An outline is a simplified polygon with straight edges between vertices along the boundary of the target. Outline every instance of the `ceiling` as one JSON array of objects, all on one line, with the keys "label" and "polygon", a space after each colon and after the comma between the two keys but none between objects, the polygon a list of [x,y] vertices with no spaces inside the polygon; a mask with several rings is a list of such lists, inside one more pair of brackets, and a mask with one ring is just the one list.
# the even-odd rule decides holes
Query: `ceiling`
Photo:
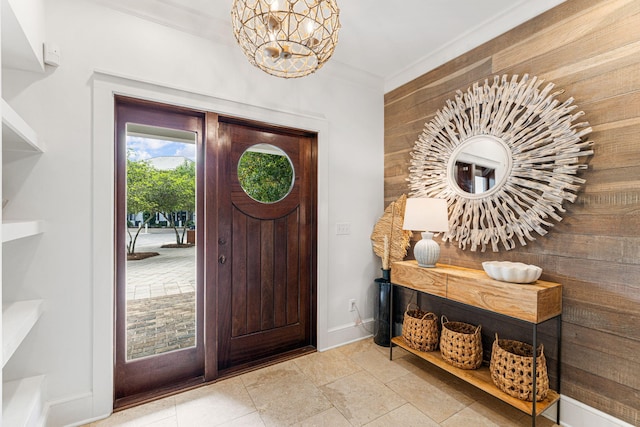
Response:
[{"label": "ceiling", "polygon": [[[560,3],[565,0],[403,0],[399,1],[367,0],[337,0],[340,10],[341,29],[339,35],[339,42],[334,54],[325,67],[345,67],[366,73],[383,81],[385,92],[401,85],[451,59],[499,35]],[[107,6],[156,22],[223,43],[235,44],[230,22],[231,0],[95,0]]]}]

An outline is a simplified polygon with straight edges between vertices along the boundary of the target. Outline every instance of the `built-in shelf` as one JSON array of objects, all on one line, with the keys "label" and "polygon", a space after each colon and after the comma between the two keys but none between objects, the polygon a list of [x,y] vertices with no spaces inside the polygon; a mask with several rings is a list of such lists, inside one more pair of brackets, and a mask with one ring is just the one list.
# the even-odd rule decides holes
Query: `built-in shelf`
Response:
[{"label": "built-in shelf", "polygon": [[[461,379],[520,410],[530,415],[532,414],[532,403],[512,397],[502,391],[493,383],[488,366],[482,366],[476,370],[466,370],[455,367],[444,360],[439,351],[429,352],[423,352],[412,348],[407,345],[402,336],[392,338],[393,343]],[[559,400],[560,394],[550,389],[545,400],[536,403],[536,416],[539,415]]]},{"label": "built-in shelf", "polygon": [[[44,376],[29,377],[16,380],[20,375],[22,368],[10,373],[12,363],[6,364],[12,356],[19,357],[17,350],[41,316],[44,304],[42,300],[28,300],[2,304],[2,341],[0,342],[3,370],[0,376],[2,383],[2,407],[0,413],[0,425],[8,427],[32,427],[46,424],[43,416]],[[33,72],[45,72],[45,66],[43,61],[44,17],[44,0],[1,0],[2,7],[0,31],[1,49],[1,64],[4,76],[10,70],[25,70]],[[2,138],[0,144],[3,155],[3,166],[9,165],[13,160],[42,153],[44,149],[42,142],[35,131],[4,99],[0,99],[0,114],[2,118]],[[1,232],[3,243],[43,233],[43,222],[38,220],[20,221],[3,221]],[[12,175],[12,169],[8,168],[3,171],[0,181],[21,180],[24,174]],[[16,256],[29,257],[30,247],[13,246],[5,250],[27,250]],[[4,281],[0,286],[0,291],[10,286],[19,286],[19,283],[8,283]],[[40,370],[39,366],[31,366],[29,371]],[[11,268],[5,264],[4,269]],[[4,381],[10,379],[16,381]]]},{"label": "built-in shelf", "polygon": [[25,221],[7,221],[2,221],[2,241],[3,243],[39,234],[43,232],[43,222],[39,220]]},{"label": "built-in shelf", "polygon": [[2,0],[2,23],[1,27],[2,51],[2,67],[37,72],[44,72],[45,68],[43,60],[42,38],[44,34],[39,31],[43,28],[44,20],[43,1],[9,0]]},{"label": "built-in shelf", "polygon": [[42,391],[44,383],[44,376],[38,376],[21,379],[17,381],[7,382],[3,384],[2,426],[35,426],[39,424],[42,413]]},{"label": "built-in shelf", "polygon": [[42,146],[39,141],[36,133],[3,98],[1,102],[2,116],[2,143],[3,151],[27,151],[39,153],[44,151]]},{"label": "built-in shelf", "polygon": [[4,366],[31,330],[42,314],[43,300],[28,300],[26,301],[19,301],[7,304],[3,304],[2,319],[2,366]]}]

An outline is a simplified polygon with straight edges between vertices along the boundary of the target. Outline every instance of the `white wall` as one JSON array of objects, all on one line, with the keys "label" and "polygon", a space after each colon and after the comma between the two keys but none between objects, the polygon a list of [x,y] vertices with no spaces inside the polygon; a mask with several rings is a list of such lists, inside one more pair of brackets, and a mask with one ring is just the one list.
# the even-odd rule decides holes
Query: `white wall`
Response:
[{"label": "white wall", "polygon": [[[16,159],[5,165],[12,175],[26,178],[3,183],[4,196],[13,199],[4,215],[46,219],[46,233],[36,240],[27,240],[5,248],[5,258],[13,268],[5,270],[3,280],[24,282],[20,291],[6,291],[5,300],[40,297],[47,300],[46,313],[3,372],[5,380],[42,373],[47,374],[47,398],[58,423],[78,421],[103,414],[110,404],[107,392],[92,400],[110,374],[110,355],[93,354],[95,341],[105,343],[105,337],[94,335],[96,325],[110,327],[110,302],[96,297],[112,291],[94,279],[95,273],[112,269],[107,244],[100,238],[110,233],[111,223],[93,223],[96,214],[93,207],[110,198],[108,183],[111,177],[102,173],[111,167],[112,160],[109,149],[97,143],[113,143],[106,130],[95,138],[94,131],[110,121],[102,107],[96,107],[95,78],[133,94],[144,92],[159,100],[179,99],[187,105],[217,108],[253,118],[272,115],[278,123],[319,123],[321,144],[320,204],[322,227],[319,233],[321,292],[326,292],[325,304],[319,308],[319,345],[328,348],[367,334],[361,329],[352,327],[353,316],[347,311],[347,301],[355,297],[365,319],[372,315],[373,279],[379,275],[379,261],[372,254],[369,235],[383,208],[383,83],[328,63],[318,74],[292,81],[273,78],[250,66],[237,46],[218,43],[125,15],[85,0],[48,0],[46,4],[46,39],[60,44],[62,63],[58,69],[48,68],[45,74],[7,70],[2,74],[4,98],[32,125],[46,145],[47,152],[41,156]],[[351,235],[335,235],[335,222],[351,222]],[[21,252],[36,250],[32,259],[21,259]],[[93,188],[104,181],[108,184],[102,191]],[[129,76],[125,79],[104,77],[110,75]],[[73,407],[83,401],[83,411]]]}]

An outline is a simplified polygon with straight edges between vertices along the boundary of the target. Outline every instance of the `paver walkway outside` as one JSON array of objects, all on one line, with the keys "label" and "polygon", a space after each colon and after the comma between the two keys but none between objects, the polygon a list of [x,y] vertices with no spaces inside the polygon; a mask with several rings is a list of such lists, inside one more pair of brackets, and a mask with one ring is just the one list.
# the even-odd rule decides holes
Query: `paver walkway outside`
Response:
[{"label": "paver walkway outside", "polygon": [[142,260],[127,262],[127,360],[135,359],[195,345],[195,247],[185,248],[160,248],[164,243],[175,243],[173,229],[165,230],[152,229],[149,234],[141,234],[136,245],[136,252],[158,252],[160,255]]}]

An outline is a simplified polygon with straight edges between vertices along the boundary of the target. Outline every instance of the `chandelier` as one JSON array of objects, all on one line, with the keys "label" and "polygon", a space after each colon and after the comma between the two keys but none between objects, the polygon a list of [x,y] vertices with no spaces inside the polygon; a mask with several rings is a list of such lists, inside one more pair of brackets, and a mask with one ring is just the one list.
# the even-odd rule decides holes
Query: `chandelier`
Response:
[{"label": "chandelier", "polygon": [[314,72],[321,67],[332,55],[338,40],[339,20],[339,10],[335,0],[234,0],[231,13],[234,36],[251,64],[276,77],[289,78],[302,77]]}]

